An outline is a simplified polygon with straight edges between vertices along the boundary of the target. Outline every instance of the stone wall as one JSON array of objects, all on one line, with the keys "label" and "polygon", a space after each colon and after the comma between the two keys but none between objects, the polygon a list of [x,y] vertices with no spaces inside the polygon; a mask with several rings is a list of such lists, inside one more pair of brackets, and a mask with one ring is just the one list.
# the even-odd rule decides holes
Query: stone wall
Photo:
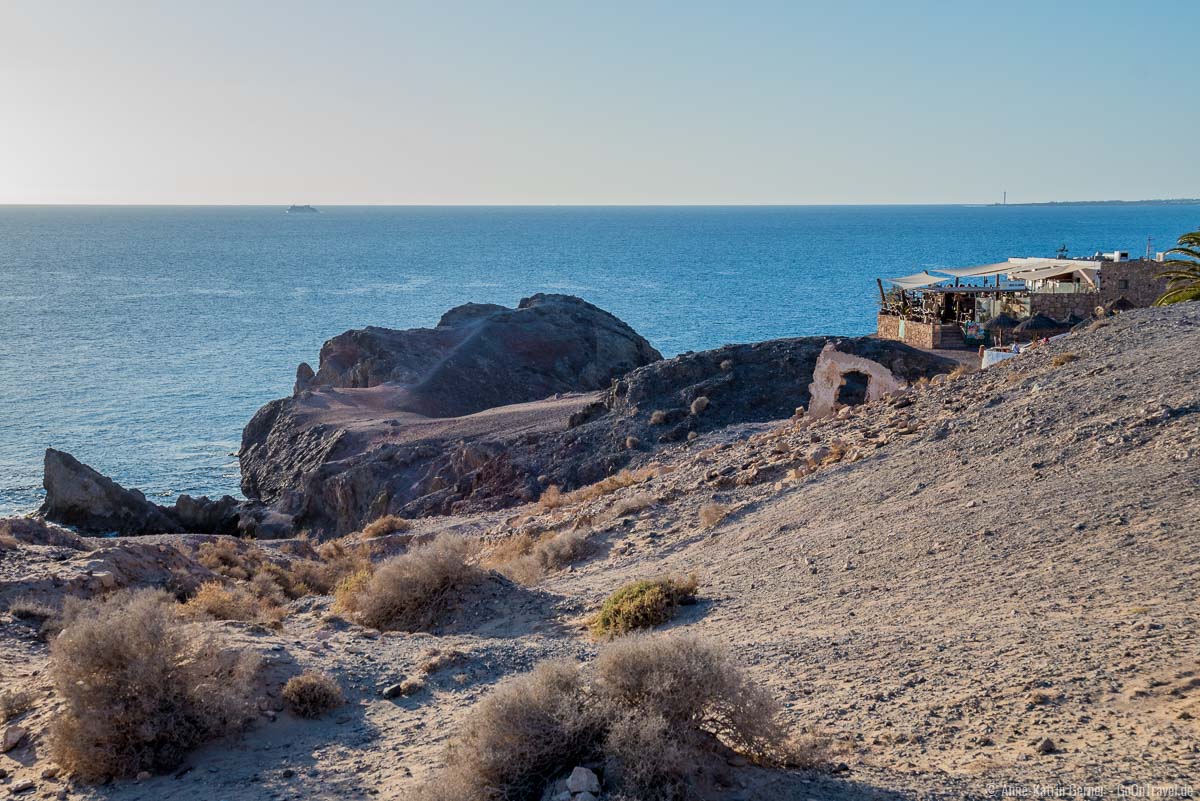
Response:
[{"label": "stone wall", "polygon": [[1096,305],[1106,304],[1123,296],[1138,307],[1149,307],[1166,290],[1167,280],[1155,278],[1155,274],[1163,270],[1162,263],[1141,259],[1122,262],[1106,262],[1101,265],[1101,280],[1100,301]]},{"label": "stone wall", "polygon": [[1084,292],[1082,293],[1032,293],[1029,297],[1031,315],[1043,314],[1057,320],[1062,320],[1072,313],[1084,318],[1091,317],[1096,307],[1102,304],[1100,292]]},{"label": "stone wall", "polygon": [[903,320],[897,317],[880,313],[878,317],[877,330],[879,337],[903,342],[914,347],[929,349],[935,349],[941,346],[941,325],[924,323],[912,320]]}]

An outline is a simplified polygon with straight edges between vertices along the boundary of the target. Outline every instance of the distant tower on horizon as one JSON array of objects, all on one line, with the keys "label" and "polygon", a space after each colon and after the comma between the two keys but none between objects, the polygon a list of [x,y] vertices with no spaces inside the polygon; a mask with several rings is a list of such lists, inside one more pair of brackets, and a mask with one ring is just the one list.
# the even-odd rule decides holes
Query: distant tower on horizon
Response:
[{"label": "distant tower on horizon", "polygon": [[1002,205],[1006,205],[1007,196],[1007,192],[1005,190],[1003,193],[1003,198]]}]

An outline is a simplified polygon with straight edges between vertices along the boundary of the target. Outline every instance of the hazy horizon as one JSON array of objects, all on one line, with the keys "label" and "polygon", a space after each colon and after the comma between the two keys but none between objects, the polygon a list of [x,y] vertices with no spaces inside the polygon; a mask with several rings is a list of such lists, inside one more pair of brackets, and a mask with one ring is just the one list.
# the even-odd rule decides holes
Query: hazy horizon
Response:
[{"label": "hazy horizon", "polygon": [[602,8],[468,2],[453,9],[362,1],[337,8],[288,3],[148,6],[122,0],[110,4],[14,2],[0,8],[0,82],[8,124],[0,128],[0,203],[11,205],[268,205],[529,206],[966,205],[1028,202],[1191,198],[1200,184],[1200,167],[1190,155],[1200,110],[1184,102],[1200,61],[1184,36],[1200,22],[1200,7],[1176,1],[1134,10],[1118,2],[979,5],[848,3],[838,7],[769,1],[741,7],[611,4]]}]

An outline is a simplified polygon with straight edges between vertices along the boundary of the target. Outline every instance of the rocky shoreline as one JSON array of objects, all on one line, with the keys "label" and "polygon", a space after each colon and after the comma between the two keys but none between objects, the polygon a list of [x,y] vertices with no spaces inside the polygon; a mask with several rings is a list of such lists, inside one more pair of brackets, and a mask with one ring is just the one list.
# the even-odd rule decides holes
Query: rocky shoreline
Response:
[{"label": "rocky shoreline", "polygon": [[882,393],[955,368],[955,362],[896,343],[869,338],[802,337],[720,348],[667,359],[617,317],[573,296],[539,294],[521,301],[516,308],[471,303],[448,311],[434,328],[399,331],[374,327],[346,332],[323,344],[317,369],[300,364],[293,395],[267,403],[246,426],[239,454],[245,500],[180,497],[171,508],[155,504],[60,451],[47,450],[41,518],[92,534],[208,533],[279,539],[304,531],[320,537],[344,535],[383,515],[418,517],[500,509],[537,499],[551,485],[567,492],[653,458],[659,448],[732,425],[784,419],[809,406],[814,386],[822,385],[822,403],[828,407],[843,381],[840,362],[859,359],[862,396],[847,401],[861,403],[872,379]]}]

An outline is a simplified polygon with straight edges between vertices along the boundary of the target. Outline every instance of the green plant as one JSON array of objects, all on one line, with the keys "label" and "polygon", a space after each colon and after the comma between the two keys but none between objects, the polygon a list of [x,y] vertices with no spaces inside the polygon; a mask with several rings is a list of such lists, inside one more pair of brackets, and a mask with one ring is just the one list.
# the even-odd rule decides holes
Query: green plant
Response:
[{"label": "green plant", "polygon": [[590,625],[595,636],[613,636],[660,625],[670,620],[679,605],[694,602],[698,583],[694,574],[684,579],[668,577],[637,581],[622,586],[606,600]]},{"label": "green plant", "polygon": [[1175,255],[1182,258],[1171,258],[1163,262],[1164,270],[1158,273],[1156,277],[1169,279],[1167,290],[1153,304],[1159,306],[1168,305],[1180,302],[1200,300],[1200,230],[1181,235],[1177,241],[1177,247],[1167,251],[1167,255]]}]

